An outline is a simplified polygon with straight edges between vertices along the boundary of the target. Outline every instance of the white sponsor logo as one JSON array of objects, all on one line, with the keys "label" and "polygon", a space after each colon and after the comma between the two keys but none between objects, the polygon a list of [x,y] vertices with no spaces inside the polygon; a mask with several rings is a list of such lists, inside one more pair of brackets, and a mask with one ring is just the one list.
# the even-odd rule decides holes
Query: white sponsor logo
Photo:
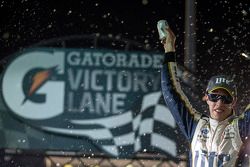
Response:
[{"label": "white sponsor logo", "polygon": [[[49,80],[40,87],[36,86],[38,89],[30,93],[45,96],[45,101],[42,103],[33,102],[32,100],[26,100],[27,98],[23,90],[23,80],[26,74],[31,70],[36,68],[47,69],[53,67],[57,65],[58,73],[64,73],[64,52],[53,52],[55,53],[40,51],[31,51],[33,52],[24,53],[13,61],[8,67],[5,72],[2,83],[3,92],[3,97],[8,107],[16,114],[24,118],[29,119],[47,119],[53,117],[62,113],[64,105],[64,89],[65,83],[61,81],[53,81]],[[36,79],[35,76],[32,80],[34,85]]]}]

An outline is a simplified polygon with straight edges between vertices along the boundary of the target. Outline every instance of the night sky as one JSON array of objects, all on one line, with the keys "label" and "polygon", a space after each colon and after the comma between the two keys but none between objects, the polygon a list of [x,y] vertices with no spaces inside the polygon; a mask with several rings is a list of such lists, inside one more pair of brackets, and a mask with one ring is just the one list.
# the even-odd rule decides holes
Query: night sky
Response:
[{"label": "night sky", "polygon": [[[35,0],[0,0],[0,45],[1,67],[3,68],[5,64],[4,58],[22,49],[39,42],[53,38],[59,38],[72,35],[88,35],[97,33],[104,36],[118,37],[129,39],[140,43],[147,46],[148,50],[163,52],[163,48],[159,42],[156,27],[157,20],[166,19],[169,23],[177,37],[177,53],[182,59],[184,54],[185,16],[185,5],[183,0],[115,0],[89,0],[55,1],[43,0],[39,1]],[[196,45],[197,69],[195,73],[200,82],[206,83],[207,79],[216,74],[221,73],[230,74],[235,76],[240,88],[240,100],[244,107],[250,100],[249,96],[250,68],[250,61],[240,55],[243,53],[250,55],[250,41],[249,37],[250,33],[249,29],[250,23],[250,4],[249,0],[241,0],[233,1],[225,0],[221,1],[211,0],[196,2]]]}]

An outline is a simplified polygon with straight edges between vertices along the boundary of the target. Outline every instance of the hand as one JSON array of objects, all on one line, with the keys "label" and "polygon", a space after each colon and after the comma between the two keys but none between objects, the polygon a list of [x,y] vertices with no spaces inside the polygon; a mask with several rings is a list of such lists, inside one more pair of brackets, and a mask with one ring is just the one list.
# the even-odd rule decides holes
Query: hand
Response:
[{"label": "hand", "polygon": [[160,42],[162,43],[164,47],[165,53],[170,52],[175,52],[175,45],[176,37],[175,35],[169,27],[167,27],[166,29],[168,36],[167,34],[166,38],[165,38]]}]

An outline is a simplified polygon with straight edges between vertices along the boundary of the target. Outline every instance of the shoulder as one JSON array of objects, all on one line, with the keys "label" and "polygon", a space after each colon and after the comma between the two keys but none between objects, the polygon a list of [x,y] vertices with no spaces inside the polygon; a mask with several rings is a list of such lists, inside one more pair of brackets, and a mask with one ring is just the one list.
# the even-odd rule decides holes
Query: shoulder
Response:
[{"label": "shoulder", "polygon": [[250,120],[250,104],[248,104],[248,105],[245,109],[243,113],[242,113],[240,117],[243,119],[247,119]]},{"label": "shoulder", "polygon": [[[208,123],[209,121],[209,116],[205,115],[201,113],[197,113],[197,117],[196,115],[197,120],[199,120],[199,122]],[[199,116],[199,117],[198,118],[198,116]]]},{"label": "shoulder", "polygon": [[245,109],[245,112],[249,112],[250,110],[250,105],[249,103]]},{"label": "shoulder", "polygon": [[250,105],[248,105],[243,113],[240,114],[238,118],[239,125],[240,131],[241,131],[243,136],[248,136],[250,132],[249,129],[250,131],[250,123],[249,125],[250,117]]}]

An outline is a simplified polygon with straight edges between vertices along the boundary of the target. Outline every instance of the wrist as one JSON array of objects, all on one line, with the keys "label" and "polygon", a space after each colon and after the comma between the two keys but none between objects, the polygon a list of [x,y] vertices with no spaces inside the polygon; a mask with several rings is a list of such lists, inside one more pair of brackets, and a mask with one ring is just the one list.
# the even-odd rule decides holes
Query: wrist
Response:
[{"label": "wrist", "polygon": [[175,52],[166,52],[164,56],[164,63],[171,62],[176,62]]},{"label": "wrist", "polygon": [[165,53],[171,52],[175,52],[176,51],[174,46],[172,45],[164,45],[164,49]]},{"label": "wrist", "polygon": [[170,49],[165,49],[165,53],[174,52],[175,52],[175,51],[174,47],[172,50],[172,48]]}]

